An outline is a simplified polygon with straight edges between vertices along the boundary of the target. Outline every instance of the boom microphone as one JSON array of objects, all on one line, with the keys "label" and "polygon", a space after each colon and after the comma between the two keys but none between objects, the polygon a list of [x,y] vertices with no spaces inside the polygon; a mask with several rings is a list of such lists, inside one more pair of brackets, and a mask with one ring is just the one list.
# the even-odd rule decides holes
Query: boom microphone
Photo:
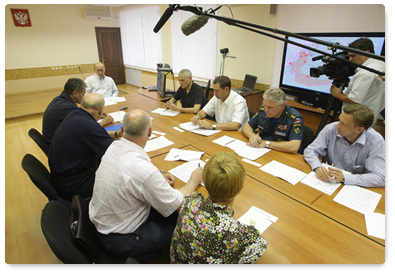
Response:
[{"label": "boom microphone", "polygon": [[189,35],[195,32],[204,26],[208,21],[208,17],[203,15],[193,15],[193,16],[189,18],[182,24],[181,29],[184,35],[188,36]]},{"label": "boom microphone", "polygon": [[156,25],[153,30],[156,34],[159,31],[171,16],[173,12],[173,9],[170,5],[165,11]]}]

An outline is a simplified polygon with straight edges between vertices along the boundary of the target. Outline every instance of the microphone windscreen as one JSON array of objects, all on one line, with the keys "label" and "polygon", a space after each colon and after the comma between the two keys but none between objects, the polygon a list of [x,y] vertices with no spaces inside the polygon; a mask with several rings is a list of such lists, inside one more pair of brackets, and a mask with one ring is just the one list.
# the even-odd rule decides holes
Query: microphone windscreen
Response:
[{"label": "microphone windscreen", "polygon": [[207,16],[199,15],[193,15],[184,22],[181,27],[183,34],[187,36],[195,32],[205,25],[208,21],[208,17]]}]

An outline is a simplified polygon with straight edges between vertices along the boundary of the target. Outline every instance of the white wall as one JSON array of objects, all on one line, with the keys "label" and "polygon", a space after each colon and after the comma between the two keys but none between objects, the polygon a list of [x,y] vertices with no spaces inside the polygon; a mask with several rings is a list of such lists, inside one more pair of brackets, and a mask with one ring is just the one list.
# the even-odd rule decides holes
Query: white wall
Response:
[{"label": "white wall", "polygon": [[[108,20],[84,19],[84,9],[94,9],[89,5],[71,5],[39,4],[35,5],[29,4],[13,4],[5,6],[5,69],[11,69],[70,65],[94,63],[98,61],[98,53],[96,40],[95,27],[119,27],[119,20]],[[32,24],[32,27],[15,27],[11,14],[10,8],[15,8],[28,9]]]}]

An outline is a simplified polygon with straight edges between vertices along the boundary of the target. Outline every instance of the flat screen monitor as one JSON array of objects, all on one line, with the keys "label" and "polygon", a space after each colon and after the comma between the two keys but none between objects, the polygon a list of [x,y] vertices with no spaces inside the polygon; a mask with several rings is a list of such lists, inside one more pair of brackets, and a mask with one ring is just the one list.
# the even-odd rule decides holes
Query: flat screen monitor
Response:
[{"label": "flat screen monitor", "polygon": [[160,96],[160,97],[164,97],[165,96],[166,88],[166,75],[165,73],[161,71],[157,71],[157,89]]},{"label": "flat screen monitor", "polygon": [[[330,96],[330,89],[333,80],[324,75],[320,75],[318,78],[310,77],[310,68],[316,68],[325,64],[320,60],[312,61],[313,58],[320,55],[319,53],[285,42],[284,47],[279,87],[283,89],[285,93],[298,97],[298,101],[303,102],[309,105],[317,107],[325,107]],[[309,37],[332,43],[338,43],[343,46],[349,46],[349,44],[359,38],[364,37],[371,39],[374,45],[375,54],[385,56],[385,32],[382,33],[298,33],[300,34]],[[287,37],[288,39],[299,43],[331,54],[333,51],[326,46],[301,39],[291,37]],[[342,52],[339,49],[337,53]]]}]

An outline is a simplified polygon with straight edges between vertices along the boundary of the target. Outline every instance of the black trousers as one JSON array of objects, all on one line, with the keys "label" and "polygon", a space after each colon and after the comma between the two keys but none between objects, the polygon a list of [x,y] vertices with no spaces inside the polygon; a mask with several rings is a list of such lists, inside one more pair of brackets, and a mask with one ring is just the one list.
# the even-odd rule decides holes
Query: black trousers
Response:
[{"label": "black trousers", "polygon": [[50,178],[51,183],[57,192],[60,197],[64,199],[71,200],[74,195],[79,195],[86,199],[92,197],[94,181],[95,181],[95,173],[97,168],[91,168],[85,170],[71,171],[63,174],[59,174],[51,173]]}]

